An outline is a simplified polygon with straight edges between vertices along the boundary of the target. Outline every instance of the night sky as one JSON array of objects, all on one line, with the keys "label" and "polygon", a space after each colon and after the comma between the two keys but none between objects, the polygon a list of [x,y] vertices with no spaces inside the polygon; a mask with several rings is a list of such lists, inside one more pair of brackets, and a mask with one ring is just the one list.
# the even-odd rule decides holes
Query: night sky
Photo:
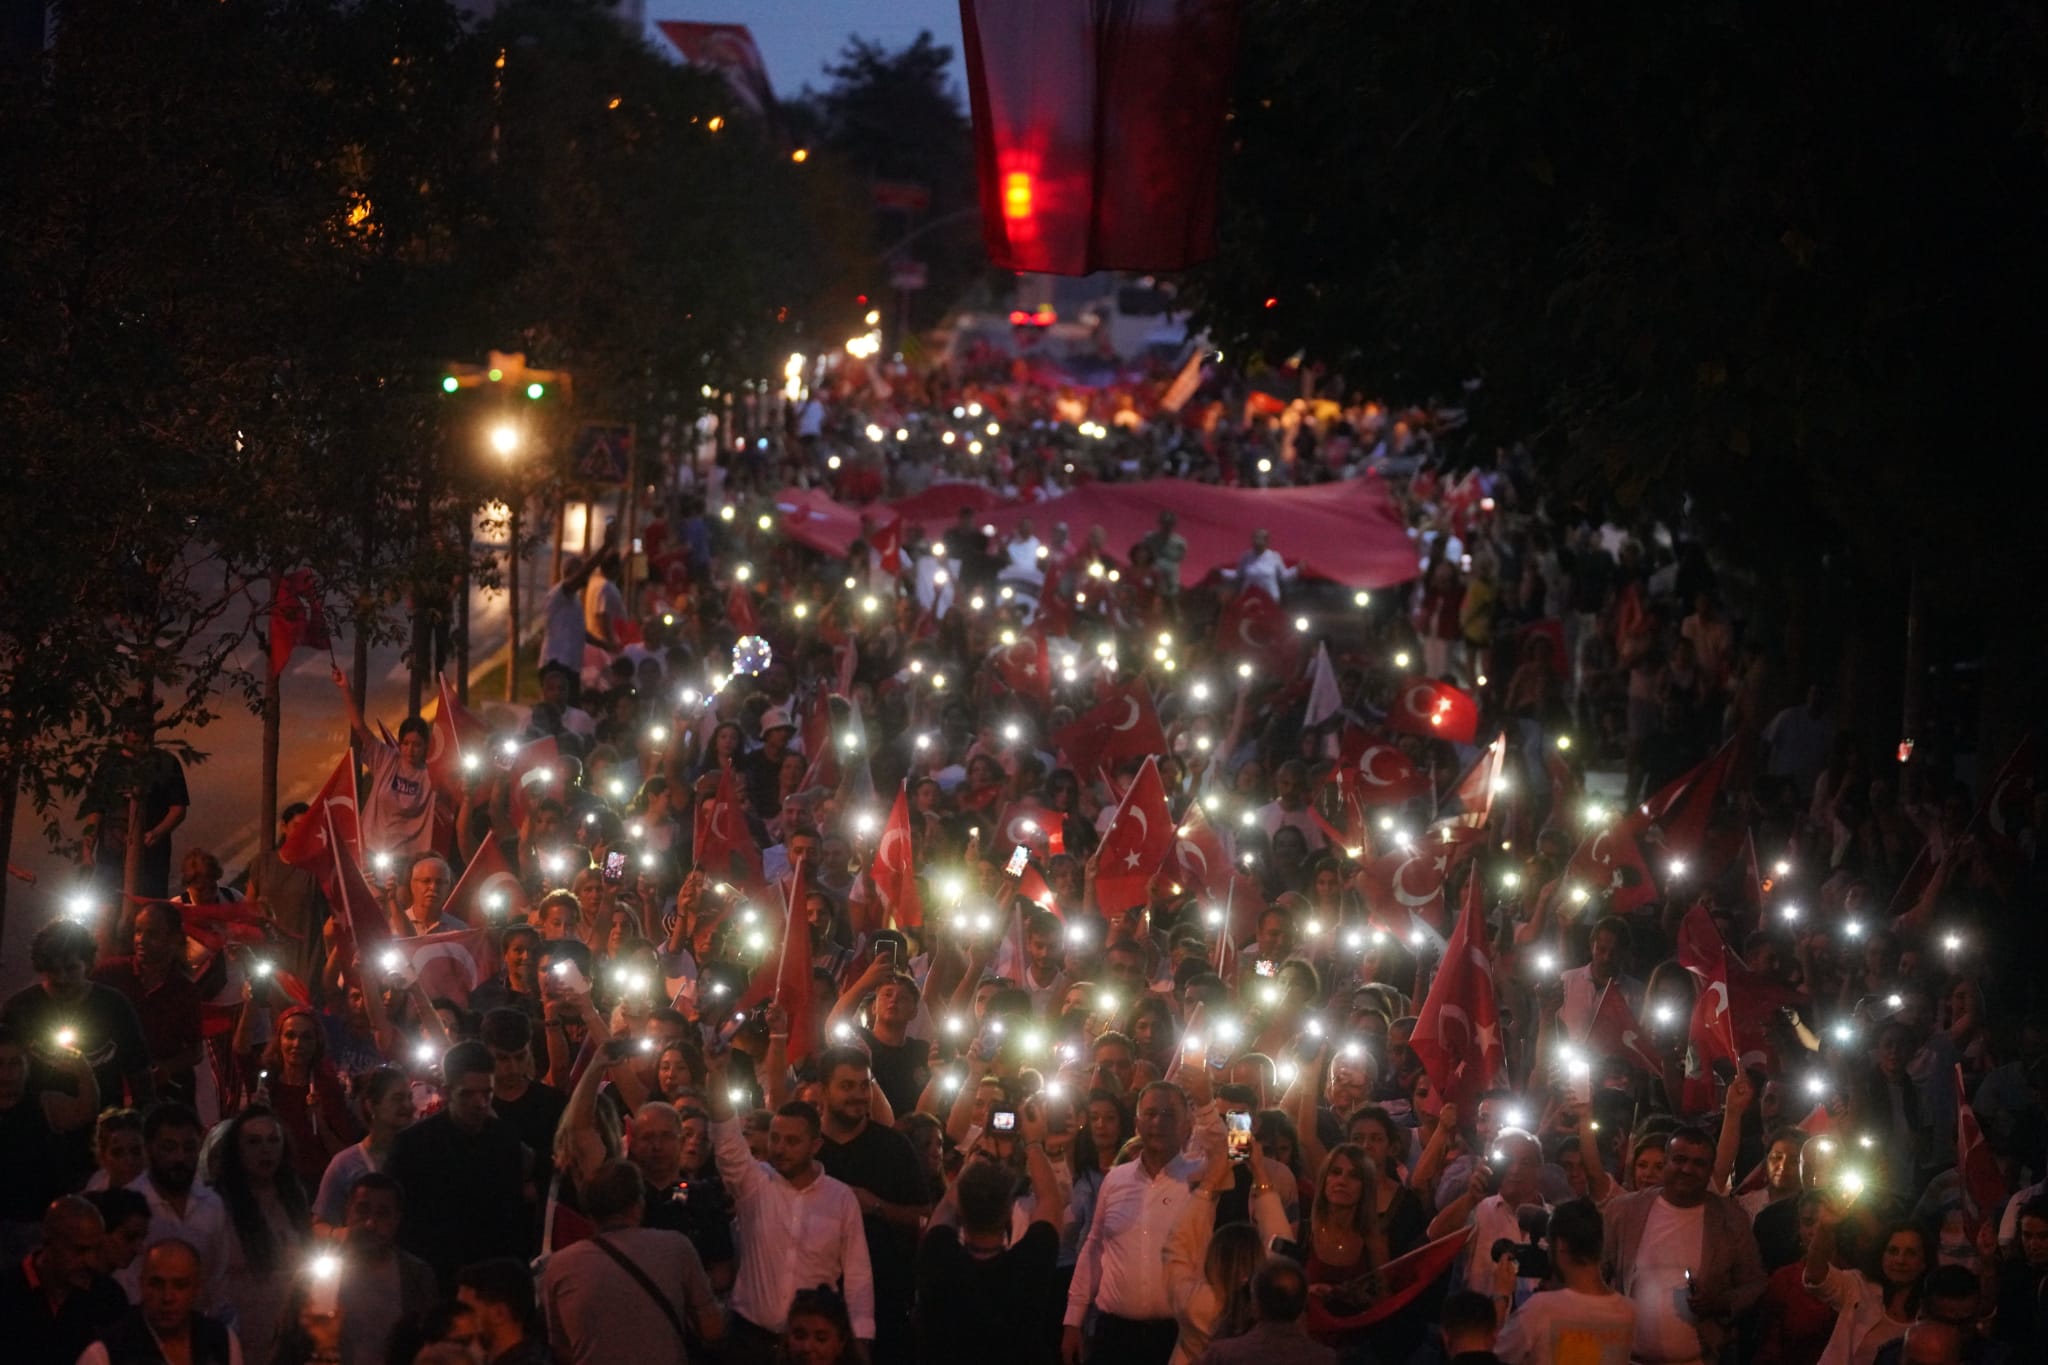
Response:
[{"label": "night sky", "polygon": [[[958,52],[960,41],[958,0],[646,0],[648,21],[679,19],[707,22],[739,22],[749,26],[763,55],[775,93],[780,99],[794,96],[804,85],[823,86],[822,65],[835,56],[851,33],[895,49],[908,45],[922,28],[931,30],[937,40]],[[953,74],[964,104],[965,71],[956,59]]]}]

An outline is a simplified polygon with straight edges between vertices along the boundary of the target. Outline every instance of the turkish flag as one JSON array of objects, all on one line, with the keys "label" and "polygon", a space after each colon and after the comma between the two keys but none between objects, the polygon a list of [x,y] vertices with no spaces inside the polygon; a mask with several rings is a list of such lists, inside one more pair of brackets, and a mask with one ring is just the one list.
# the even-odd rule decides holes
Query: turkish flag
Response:
[{"label": "turkish flag", "polygon": [[758,633],[758,620],[751,595],[744,584],[736,582],[729,587],[725,607],[727,622],[737,634],[744,636]]},{"label": "turkish flag", "polygon": [[1209,821],[1200,801],[1190,804],[1187,815],[1176,830],[1168,866],[1173,879],[1199,899],[1227,887],[1234,872],[1229,853],[1220,835]]},{"label": "turkish flag", "polygon": [[355,857],[345,851],[343,838],[334,826],[332,810],[328,814],[329,832],[327,842],[337,895],[335,902],[344,929],[350,935],[359,961],[362,954],[392,937],[383,908],[364,877]]},{"label": "turkish flag", "polygon": [[774,959],[759,966],[734,1008],[742,1014],[772,1000],[787,1013],[789,1026],[788,1057],[793,1066],[801,1066],[813,1052],[814,1019],[809,928],[805,907],[809,890],[808,870],[801,862],[793,869],[780,942]]},{"label": "turkish flag", "polygon": [[1359,805],[1364,809],[1403,804],[1432,794],[1432,784],[1428,773],[1418,768],[1400,748],[1388,739],[1376,738],[1367,741],[1359,751],[1354,765],[1340,770],[1340,787],[1347,796],[1355,796]]},{"label": "turkish flag", "polygon": [[1380,1296],[1358,1314],[1340,1315],[1328,1312],[1323,1297],[1311,1296],[1306,1321],[1311,1332],[1350,1333],[1393,1317],[1451,1271],[1475,1230],[1469,1225],[1428,1243],[1379,1267]]},{"label": "turkish flag", "polygon": [[466,1007],[472,992],[498,969],[498,958],[493,943],[493,930],[478,928],[405,938],[394,938],[378,950],[381,956],[395,951],[406,958],[430,998],[448,998]]},{"label": "turkish flag", "polygon": [[1457,1104],[1462,1112],[1473,1112],[1478,1098],[1504,1069],[1504,1053],[1491,973],[1492,964],[1485,944],[1478,884],[1476,878],[1468,888],[1465,905],[1444,949],[1444,959],[1417,1015],[1410,1042],[1443,1101]]},{"label": "turkish flag", "polygon": [[298,648],[331,648],[331,635],[315,577],[310,570],[300,569],[281,575],[277,582],[269,615],[269,676],[276,678],[287,665],[291,654]]},{"label": "turkish flag", "polygon": [[1446,908],[1445,885],[1451,862],[1451,848],[1427,841],[1413,850],[1398,850],[1373,859],[1364,869],[1369,917],[1406,942],[1417,917],[1437,930],[1444,924]]},{"label": "turkish flag", "polygon": [[1662,1062],[1622,993],[1610,984],[1601,990],[1594,1015],[1582,1044],[1591,1052],[1599,1056],[1622,1056],[1633,1066],[1654,1076],[1661,1073]]},{"label": "turkish flag", "polygon": [[508,923],[527,909],[525,888],[508,863],[497,838],[486,838],[449,895],[445,911],[450,916],[476,926]]},{"label": "turkish flag", "polygon": [[1246,588],[1225,602],[1217,623],[1217,646],[1221,651],[1261,664],[1276,676],[1289,677],[1298,672],[1301,660],[1299,634],[1277,601],[1261,589]]},{"label": "turkish flag", "polygon": [[1769,1051],[1765,1022],[1782,1006],[1803,1004],[1806,1000],[1798,991],[1748,967],[1728,945],[1703,904],[1695,903],[1681,920],[1675,956],[1705,986],[1717,980],[1726,984],[1733,1036],[1739,1053]]},{"label": "turkish flag", "polygon": [[902,569],[901,542],[901,520],[899,516],[873,528],[869,540],[870,549],[876,554],[880,569],[891,574],[899,574]]},{"label": "turkish flag", "polygon": [[1099,847],[1096,883],[1097,902],[1106,914],[1147,903],[1150,882],[1165,860],[1175,832],[1155,759],[1149,756],[1119,805]]},{"label": "turkish flag", "polygon": [[1729,955],[1724,945],[1717,961],[1701,980],[1690,1022],[1690,1037],[1702,1063],[1709,1065],[1718,1059],[1738,1063],[1741,1053],[1737,1043],[1731,1004]]},{"label": "turkish flag", "polygon": [[765,885],[762,856],[747,824],[731,768],[721,769],[718,786],[712,798],[700,804],[697,816],[694,845],[696,867],[715,881],[729,881],[750,891],[760,891]]},{"label": "turkish flag", "polygon": [[1035,798],[1028,797],[1004,807],[997,820],[997,841],[1005,851],[1021,844],[1035,853],[1045,853],[1051,830],[1060,824],[1062,817],[1045,809]]},{"label": "turkish flag", "polygon": [[1732,737],[1707,759],[1666,785],[1644,803],[1644,815],[1659,828],[1664,847],[1676,853],[1697,854],[1704,850],[1709,819],[1736,754],[1736,741]]},{"label": "turkish flag", "polygon": [[1034,631],[1019,636],[1008,646],[998,646],[990,655],[996,676],[1006,689],[1041,706],[1049,704],[1051,693],[1051,668],[1048,650],[1044,638]]},{"label": "turkish flag", "polygon": [[1600,828],[1584,840],[1566,867],[1566,880],[1594,893],[1607,892],[1612,911],[1623,915],[1657,900],[1658,892],[1637,840],[1649,818],[1638,813]]},{"label": "turkish flag", "polygon": [[1463,744],[1475,742],[1480,710],[1473,698],[1451,684],[1425,678],[1410,683],[1401,690],[1390,709],[1387,724],[1392,730]]},{"label": "turkish flag", "polygon": [[905,929],[922,927],[924,912],[915,872],[914,850],[906,789],[900,789],[885,824],[870,867],[870,879],[896,926]]},{"label": "turkish flag", "polygon": [[1105,699],[1053,734],[1054,744],[1065,753],[1073,769],[1085,774],[1127,758],[1150,756],[1165,752],[1167,743],[1144,679],[1138,678],[1111,690]]},{"label": "turkish flag", "polygon": [[466,785],[465,758],[473,755],[479,765],[488,760],[489,729],[480,717],[457,701],[454,690],[444,676],[438,680],[439,693],[437,710],[430,726],[430,741],[427,766],[432,784],[439,795],[451,802],[460,803]]},{"label": "turkish flag", "polygon": [[1500,791],[1506,751],[1506,735],[1502,732],[1459,778],[1446,797],[1457,802],[1463,817],[1473,826],[1483,826],[1488,823],[1496,797]]},{"label": "turkish flag", "polygon": [[356,766],[352,749],[344,752],[310,804],[310,809],[280,845],[277,853],[283,862],[310,870],[326,885],[328,878],[330,839],[338,838],[351,863],[359,859],[361,843],[356,791]]},{"label": "turkish flag", "polygon": [[1961,1067],[1957,1065],[1954,1071],[1958,1110],[1957,1165],[1968,1201],[1974,1207],[1979,1218],[1999,1217],[2009,1197],[2006,1181],[2000,1171],[1994,1153],[1987,1145],[1978,1120],[1968,1099]]}]

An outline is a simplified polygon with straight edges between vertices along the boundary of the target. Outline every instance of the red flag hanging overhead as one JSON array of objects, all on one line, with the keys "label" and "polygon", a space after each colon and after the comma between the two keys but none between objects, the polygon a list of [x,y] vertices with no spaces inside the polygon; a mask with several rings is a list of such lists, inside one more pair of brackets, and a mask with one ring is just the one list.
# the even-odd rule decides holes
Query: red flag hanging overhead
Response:
[{"label": "red flag hanging overhead", "polygon": [[1173,879],[1198,898],[1221,893],[1229,884],[1234,870],[1221,836],[1210,823],[1200,802],[1194,802],[1175,833],[1169,865]]},{"label": "red flag hanging overhead", "polygon": [[1116,4],[1021,5],[1000,0],[961,0],[961,18],[979,175],[984,237],[992,263],[1006,270],[1082,275],[1099,270],[1178,271],[1213,255],[1221,144],[1238,43],[1239,0],[1122,0]]},{"label": "red flag hanging overhead", "polygon": [[331,635],[315,578],[310,570],[302,569],[283,574],[278,580],[269,615],[269,674],[275,679],[287,665],[291,654],[298,648],[331,648]]},{"label": "red flag hanging overhead", "polygon": [[446,913],[471,925],[502,924],[526,910],[527,900],[523,885],[509,865],[497,838],[486,838],[447,898]]},{"label": "red flag hanging overhead", "polygon": [[1397,696],[1389,712],[1387,723],[1392,730],[1463,744],[1475,742],[1480,711],[1474,699],[1453,685],[1431,679],[1418,679],[1404,687]]},{"label": "red flag hanging overhead", "polygon": [[1166,740],[1144,679],[1136,678],[1112,691],[1105,699],[1053,734],[1055,746],[1065,753],[1073,769],[1084,773],[1131,758],[1165,753]]},{"label": "red flag hanging overhead", "polygon": [[1472,1112],[1479,1096],[1504,1068],[1504,1055],[1476,878],[1468,888],[1465,903],[1444,950],[1444,960],[1417,1015],[1410,1043],[1443,1100],[1457,1104],[1462,1112]]},{"label": "red flag hanging overhead", "polygon": [[1150,881],[1165,860],[1175,832],[1155,759],[1148,758],[1115,812],[1098,851],[1096,890],[1098,903],[1107,914],[1146,903]]},{"label": "red flag hanging overhead", "polygon": [[898,928],[916,928],[923,924],[924,912],[916,876],[907,789],[900,789],[884,827],[870,869],[870,878],[887,910]]}]

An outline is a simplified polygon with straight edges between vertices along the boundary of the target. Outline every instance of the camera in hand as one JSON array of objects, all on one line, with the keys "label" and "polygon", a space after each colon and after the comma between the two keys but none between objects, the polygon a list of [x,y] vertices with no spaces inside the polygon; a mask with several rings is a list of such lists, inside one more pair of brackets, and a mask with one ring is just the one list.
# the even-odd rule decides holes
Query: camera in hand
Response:
[{"label": "camera in hand", "polygon": [[1516,1213],[1522,1241],[1499,1237],[1490,1249],[1490,1259],[1497,1263],[1502,1256],[1512,1256],[1516,1265],[1518,1278],[1545,1279],[1552,1274],[1552,1266],[1546,1248],[1540,1244],[1548,1232],[1549,1211],[1541,1205],[1522,1205]]}]

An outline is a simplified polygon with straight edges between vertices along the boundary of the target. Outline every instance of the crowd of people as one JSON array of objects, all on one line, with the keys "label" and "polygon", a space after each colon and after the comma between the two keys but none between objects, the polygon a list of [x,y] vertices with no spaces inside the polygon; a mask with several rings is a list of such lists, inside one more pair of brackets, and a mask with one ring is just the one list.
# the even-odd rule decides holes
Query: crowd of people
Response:
[{"label": "crowd of people", "polygon": [[[1919,759],[1888,777],[1873,739],[1837,725],[1822,689],[1791,685],[1690,527],[1605,523],[1559,510],[1517,451],[1454,473],[1433,439],[1445,416],[1294,402],[1149,419],[1028,385],[935,372],[808,406],[673,495],[647,534],[644,582],[628,586],[612,539],[548,590],[539,699],[522,710],[404,718],[391,738],[342,695],[356,745],[343,801],[286,809],[277,842],[232,888],[203,849],[171,868],[184,781],[128,719],[91,802],[90,863],[118,880],[131,820],[146,824],[143,896],[104,895],[35,934],[32,984],[0,1009],[0,1312],[12,1361],[274,1363],[947,1362],[1873,1365],[2048,1360],[2048,1021],[2011,927],[2039,891],[2030,771],[1966,788]],[[1415,579],[1386,591],[1314,584],[1252,523],[1238,565],[1194,582],[1171,516],[1133,546],[1067,526],[887,533],[880,509],[842,562],[778,535],[774,490],[805,482],[858,502],[973,479],[1006,501],[1145,474],[1258,486],[1382,478],[1414,527]],[[1287,626],[1254,657],[1217,624],[1255,610]]]}]

